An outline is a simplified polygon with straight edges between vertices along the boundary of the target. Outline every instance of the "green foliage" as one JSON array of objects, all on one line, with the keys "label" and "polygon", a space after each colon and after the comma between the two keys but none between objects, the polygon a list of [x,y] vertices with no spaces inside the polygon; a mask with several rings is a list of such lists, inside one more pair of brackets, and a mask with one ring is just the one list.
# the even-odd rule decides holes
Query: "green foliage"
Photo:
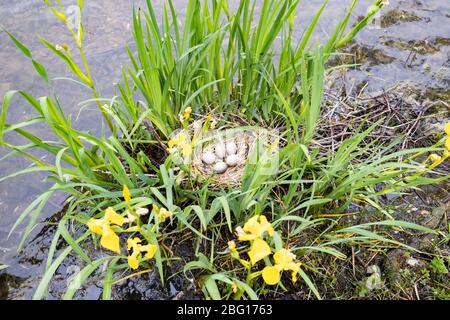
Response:
[{"label": "green foliage", "polygon": [[434,257],[431,262],[430,264],[431,268],[432,271],[437,274],[448,274],[449,271],[445,265],[444,260],[442,257]]},{"label": "green foliage", "polygon": [[[166,1],[159,21],[150,0],[145,10],[135,10],[132,21],[135,52],[126,47],[131,63],[122,70],[122,82],[117,87],[119,95],[108,99],[100,98],[85,58],[82,21],[75,29],[70,27],[59,2],[54,6],[44,0],[54,15],[66,25],[76,45],[76,53],[67,46],[57,46],[40,37],[44,45],[67,65],[77,80],[91,91],[109,131],[96,135],[73,128],[71,115],[65,115],[57,95],[35,98],[23,91],[10,91],[4,96],[0,118],[0,143],[11,151],[2,160],[18,155],[28,159],[33,166],[2,177],[0,181],[22,174],[45,172],[54,185],[45,191],[22,212],[10,232],[28,219],[28,223],[18,249],[22,248],[46,203],[55,192],[68,193],[67,210],[59,223],[48,254],[45,273],[33,299],[44,299],[52,277],[65,258],[74,251],[87,264],[74,278],[63,298],[71,299],[90,275],[106,264],[103,298],[110,299],[114,280],[129,270],[125,255],[103,252],[101,257],[91,258],[85,248],[92,245],[92,232],[83,228],[90,218],[102,218],[105,208],[112,207],[117,211],[159,203],[173,214],[170,238],[190,234],[198,260],[189,262],[184,267],[185,274],[201,270],[200,285],[206,297],[213,299],[258,299],[269,291],[265,285],[251,279],[241,280],[243,269],[231,264],[228,252],[223,252],[225,241],[232,238],[232,231],[253,216],[263,214],[277,227],[291,227],[288,232],[273,245],[289,244],[299,260],[308,255],[325,253],[341,260],[346,255],[339,249],[346,244],[402,244],[372,230],[381,227],[408,228],[428,232],[432,230],[413,224],[394,220],[379,202],[380,195],[401,193],[406,189],[449,179],[433,169],[438,162],[418,161],[423,154],[442,151],[439,143],[432,147],[392,152],[392,146],[373,149],[375,142],[367,145],[364,140],[375,128],[377,123],[364,131],[360,130],[343,142],[335,152],[323,155],[310,144],[316,133],[316,125],[321,113],[326,61],[335,51],[353,39],[383,5],[383,1],[375,1],[369,14],[352,29],[347,29],[356,0],[325,44],[313,43],[312,36],[327,2],[320,8],[298,44],[293,43],[295,12],[300,9],[298,0],[262,0],[259,20],[254,13],[256,1],[241,0],[236,11],[231,12],[226,0],[189,0],[183,25],[179,26],[173,0]],[[174,131],[184,126],[178,116],[191,106],[195,114],[239,115],[252,125],[263,124],[281,128],[285,143],[274,154],[267,152],[259,157],[255,163],[247,163],[241,187],[211,189],[209,184],[195,185],[188,168],[176,165],[174,157],[166,152],[166,144]],[[367,204],[383,213],[387,220],[347,227],[340,226],[338,218],[320,217],[325,211],[340,216],[354,202]],[[140,233],[148,242],[159,245],[154,259],[161,281],[165,280],[164,267],[170,253],[164,243],[167,237],[163,232],[146,232],[145,227]],[[19,96],[27,102],[35,114],[18,123],[8,123],[7,116]],[[298,275],[314,297],[321,297],[311,275],[320,272],[306,261]],[[29,58],[43,79],[49,83],[45,69],[19,40],[9,33],[10,38],[24,55]],[[29,129],[39,123],[45,125],[52,136],[46,140]],[[27,140],[25,144],[13,145],[7,137],[14,132]],[[130,188],[132,199],[130,203],[121,199],[124,184]],[[36,148],[52,156],[45,160],[34,155]],[[306,233],[316,234],[313,239],[298,241]],[[266,168],[276,164],[277,170],[268,175]],[[68,244],[62,251],[57,249],[59,240]],[[147,225],[155,216],[152,212],[143,225]],[[436,178],[429,178],[426,173],[434,173]],[[285,290],[281,284],[276,290]]]}]

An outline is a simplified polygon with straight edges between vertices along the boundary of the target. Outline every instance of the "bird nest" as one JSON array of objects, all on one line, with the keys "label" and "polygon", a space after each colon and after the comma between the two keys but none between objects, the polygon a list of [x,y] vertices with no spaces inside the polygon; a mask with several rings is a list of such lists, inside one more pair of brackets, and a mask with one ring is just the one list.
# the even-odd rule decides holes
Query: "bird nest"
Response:
[{"label": "bird nest", "polygon": [[247,164],[257,164],[263,157],[270,158],[279,150],[279,145],[280,139],[277,130],[264,128],[259,126],[251,126],[238,120],[226,123],[217,129],[214,124],[219,121],[206,117],[195,121],[188,127],[177,134],[176,137],[181,135],[185,136],[191,147],[191,152],[185,152],[181,149],[181,156],[178,160],[182,160],[188,169],[191,181],[197,182],[202,184],[208,181],[209,187],[215,188],[239,186],[242,182],[245,169]]}]

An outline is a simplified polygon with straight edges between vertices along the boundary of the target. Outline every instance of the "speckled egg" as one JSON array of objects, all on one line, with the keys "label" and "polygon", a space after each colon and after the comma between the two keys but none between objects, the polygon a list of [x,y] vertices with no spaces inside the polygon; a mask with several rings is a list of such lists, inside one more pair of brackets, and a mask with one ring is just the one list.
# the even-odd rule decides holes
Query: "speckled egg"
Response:
[{"label": "speckled egg", "polygon": [[234,141],[230,141],[226,143],[226,151],[228,155],[232,155],[236,154],[237,150],[237,146],[235,142]]},{"label": "speckled egg", "polygon": [[215,154],[210,151],[207,151],[203,153],[202,158],[201,158],[204,163],[210,165],[216,162],[216,158]]},{"label": "speckled egg", "polygon": [[226,163],[222,161],[218,161],[214,166],[214,172],[218,174],[222,174],[226,171],[228,167]]},{"label": "speckled egg", "polygon": [[222,141],[218,141],[216,144],[214,149],[215,151],[216,156],[221,159],[224,159],[226,155],[226,147],[224,142]]},{"label": "speckled egg", "polygon": [[239,161],[239,157],[235,154],[230,154],[232,155],[228,155],[225,160],[226,163],[229,167],[233,167],[237,165]]}]

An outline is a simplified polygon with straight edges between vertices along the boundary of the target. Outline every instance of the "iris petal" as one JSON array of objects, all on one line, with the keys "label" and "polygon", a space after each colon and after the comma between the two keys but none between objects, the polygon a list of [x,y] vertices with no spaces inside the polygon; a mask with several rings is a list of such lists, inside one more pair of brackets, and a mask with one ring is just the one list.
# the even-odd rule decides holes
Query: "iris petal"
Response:
[{"label": "iris petal", "polygon": [[115,224],[119,226],[122,226],[125,222],[125,218],[117,213],[112,207],[108,207],[105,212],[104,220],[108,222],[108,223]]},{"label": "iris petal", "polygon": [[273,236],[274,230],[271,224],[268,222],[267,218],[263,215],[261,215],[260,218],[260,223],[262,231],[262,232],[267,231],[270,236]]},{"label": "iris petal", "polygon": [[251,234],[245,234],[247,233],[243,234],[239,236],[238,235],[238,240],[241,241],[248,241],[255,240],[257,237],[255,235]]},{"label": "iris petal", "polygon": [[280,272],[277,267],[273,266],[267,266],[263,269],[262,274],[262,276],[266,284],[271,285],[275,285],[279,282],[281,277]]},{"label": "iris petal", "polygon": [[446,134],[450,136],[450,122],[449,122],[444,126],[444,130]]},{"label": "iris petal", "polygon": [[153,258],[157,250],[157,245],[152,244],[148,244],[144,246],[141,246],[141,249],[140,247],[141,252],[146,252],[145,258],[149,259]]},{"label": "iris petal", "polygon": [[267,231],[271,237],[273,235],[274,231],[270,223],[268,222],[266,217],[262,215],[256,215],[248,220],[244,225],[243,230],[247,233],[249,233],[257,237],[262,237],[263,233]]},{"label": "iris petal", "polygon": [[129,256],[128,255],[127,261],[128,259],[128,264],[130,267],[130,268],[134,270],[138,268],[139,266],[139,262],[137,258],[137,254],[133,254]]},{"label": "iris petal", "polygon": [[138,250],[138,245],[141,241],[141,239],[137,237],[133,238],[129,238],[127,241],[127,250],[130,250],[132,247],[134,251]]},{"label": "iris petal", "polygon": [[87,223],[87,225],[90,231],[97,234],[103,234],[103,227],[105,223],[105,221],[101,219],[95,219],[91,218]]},{"label": "iris petal", "polygon": [[283,266],[283,267],[288,265],[294,260],[295,256],[287,249],[280,249],[274,254],[274,258],[275,264]]},{"label": "iris petal", "polygon": [[113,251],[119,254],[120,254],[120,240],[116,233],[111,229],[107,227],[103,229],[103,234],[100,241],[100,245],[105,248],[109,250]]},{"label": "iris petal", "polygon": [[248,252],[251,264],[253,265],[257,262],[271,254],[271,250],[267,242],[260,238],[258,238],[254,240],[254,241],[251,248]]},{"label": "iris petal", "polygon": [[297,263],[291,263],[288,268],[292,273],[291,272],[292,281],[294,284],[297,280],[297,274],[300,268],[301,264],[300,262],[295,262]]},{"label": "iris petal", "polygon": [[256,215],[248,220],[244,225],[243,229],[245,232],[253,234],[258,236],[260,235],[259,232],[260,232],[258,220],[260,216]]}]

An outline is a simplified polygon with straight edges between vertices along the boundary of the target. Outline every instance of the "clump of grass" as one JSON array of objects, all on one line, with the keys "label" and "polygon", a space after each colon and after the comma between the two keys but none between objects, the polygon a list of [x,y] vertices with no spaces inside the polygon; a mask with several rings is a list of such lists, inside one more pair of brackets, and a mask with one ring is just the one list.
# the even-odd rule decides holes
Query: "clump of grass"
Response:
[{"label": "clump of grass", "polygon": [[[35,300],[43,298],[51,278],[65,257],[73,251],[82,257],[86,264],[69,286],[64,298],[72,298],[83,282],[103,264],[107,262],[103,298],[110,299],[112,286],[124,271],[155,263],[163,283],[165,279],[164,264],[170,262],[171,250],[165,245],[165,241],[188,235],[199,260],[187,263],[183,272],[202,271],[196,279],[206,296],[214,299],[233,298],[257,299],[284,288],[282,281],[264,283],[242,270],[228,253],[226,243],[234,238],[233,231],[255,217],[265,215],[273,227],[284,230],[265,244],[275,251],[287,249],[301,266],[296,270],[315,298],[321,297],[310,275],[319,272],[304,257],[317,253],[330,255],[340,259],[346,256],[338,249],[344,244],[402,243],[371,231],[377,226],[418,229],[428,233],[434,231],[415,224],[394,220],[379,202],[378,197],[449,179],[436,168],[449,156],[443,145],[445,138],[433,146],[392,152],[392,145],[380,147],[373,153],[377,139],[365,144],[365,139],[380,122],[357,130],[334,150],[324,154],[312,143],[317,134],[316,125],[321,114],[326,62],[335,51],[353,39],[384,5],[384,1],[376,0],[367,14],[354,28],[348,28],[355,1],[325,44],[313,43],[312,36],[326,3],[317,12],[298,44],[292,38],[298,1],[262,1],[259,19],[255,18],[256,1],[242,0],[236,11],[231,11],[226,0],[189,0],[182,29],[178,24],[178,17],[173,1],[165,2],[160,23],[149,0],[145,10],[136,10],[133,15],[133,33],[136,50],[127,49],[131,63],[123,70],[123,80],[118,86],[118,95],[110,99],[99,97],[84,52],[82,19],[76,29],[70,26],[58,0],[55,6],[45,1],[57,18],[64,22],[72,35],[81,64],[77,63],[70,45],[58,45],[41,38],[43,43],[69,66],[78,81],[89,88],[109,130],[98,136],[72,128],[72,117],[65,115],[57,95],[37,99],[23,91],[10,91],[4,97],[0,119],[0,143],[12,151],[2,160],[18,155],[30,160],[33,166],[2,178],[44,171],[55,185],[45,191],[22,212],[11,231],[28,218],[28,223],[18,249],[23,247],[45,204],[56,190],[68,193],[67,210],[60,221],[48,255],[46,271],[34,295]],[[178,163],[166,146],[176,130],[186,127],[197,115],[221,114],[226,122],[228,116],[238,115],[251,125],[264,125],[278,128],[285,143],[276,150],[264,150],[245,166],[241,184],[235,187],[209,188],[208,180],[195,188],[190,180],[189,163]],[[376,222],[342,227],[336,222],[356,202],[372,206],[383,213],[384,219]],[[6,123],[7,110],[16,94],[25,99],[36,113],[32,118],[13,124]],[[93,262],[80,245],[98,237],[101,247],[108,249]],[[44,81],[50,83],[45,69],[19,40],[8,33],[13,42],[29,58]],[[53,135],[52,140],[45,140],[30,132],[27,128],[38,123],[44,123]],[[29,140],[26,145],[14,145],[8,142],[7,135],[13,131]],[[52,163],[32,155],[34,149],[44,150],[55,157]],[[262,272],[261,260],[253,263],[257,275]],[[57,244],[62,238],[68,245],[58,253]],[[316,235],[308,240],[303,238],[308,232]],[[169,217],[168,223],[160,227],[159,222]],[[266,255],[264,265],[272,267]],[[125,219],[131,225],[124,230]],[[82,237],[73,237],[80,230]]]}]

